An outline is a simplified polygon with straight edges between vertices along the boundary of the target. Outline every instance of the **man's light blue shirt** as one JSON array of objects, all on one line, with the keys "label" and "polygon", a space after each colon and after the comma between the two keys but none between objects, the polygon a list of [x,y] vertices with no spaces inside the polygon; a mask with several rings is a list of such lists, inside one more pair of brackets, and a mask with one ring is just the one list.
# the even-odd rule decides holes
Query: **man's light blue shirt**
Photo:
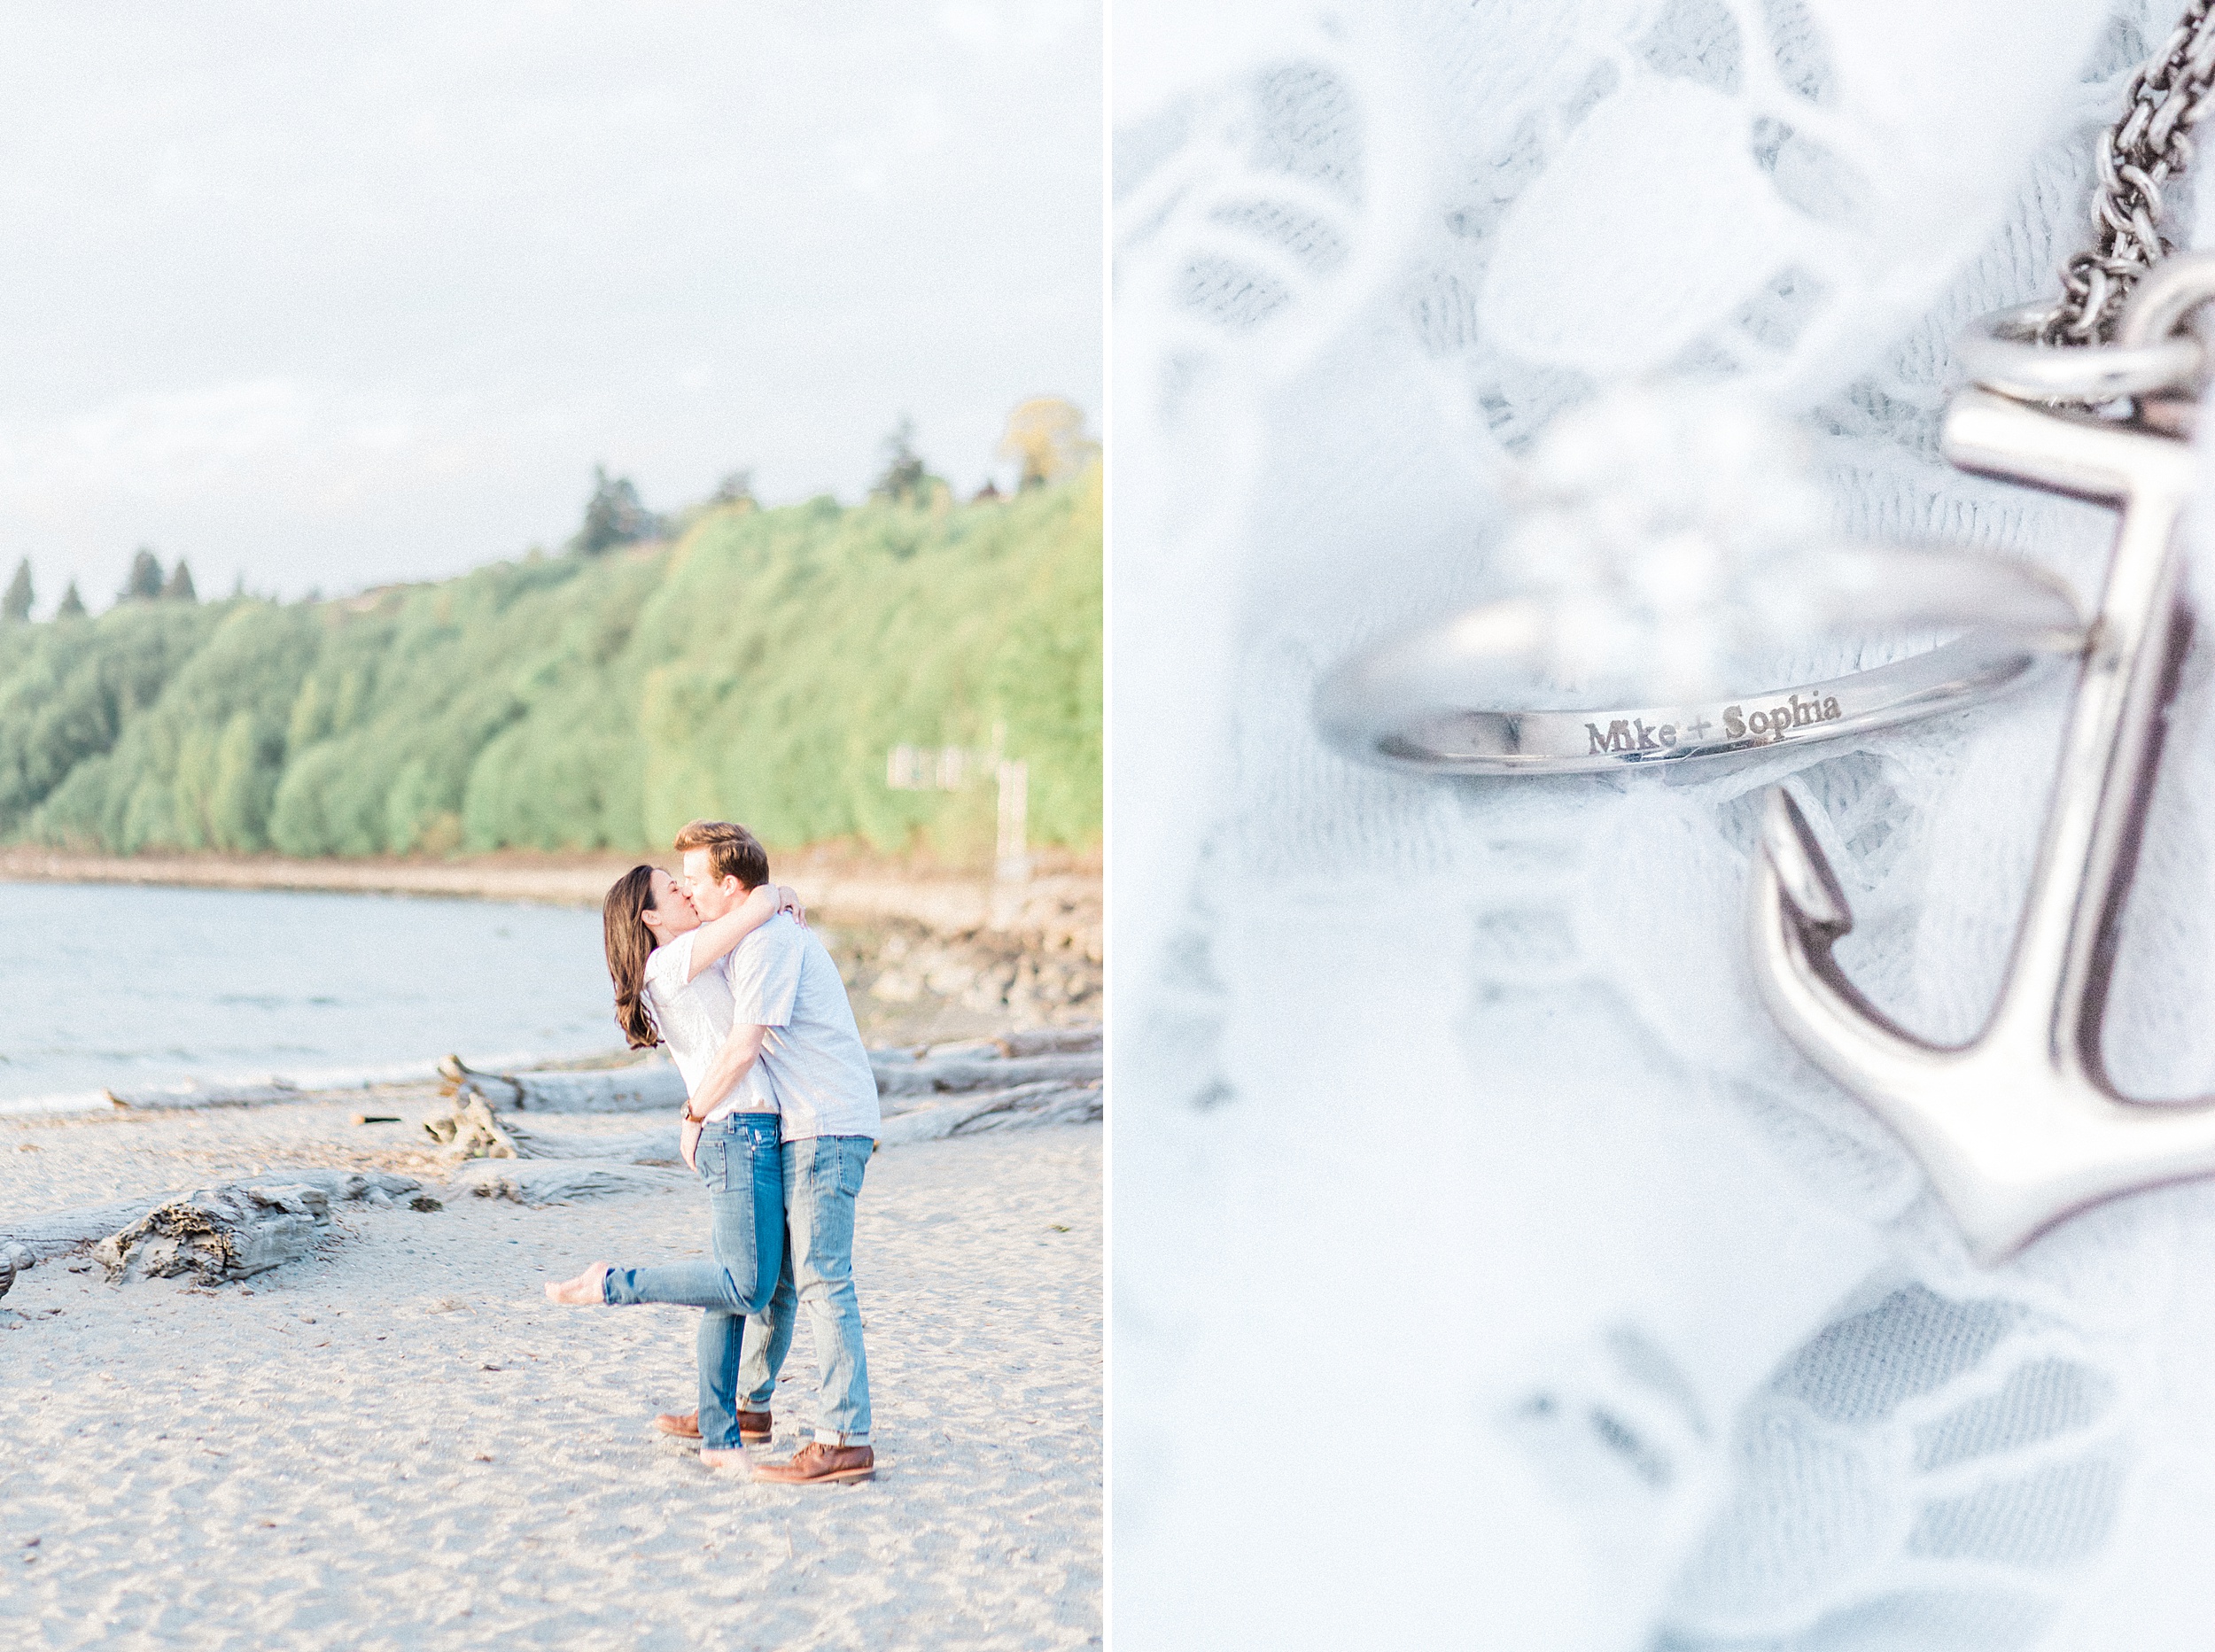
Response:
[{"label": "man's light blue shirt", "polygon": [[724,961],[732,996],[734,1026],[758,1025],[767,1029],[758,1062],[766,1067],[781,1115],[784,1141],[826,1136],[876,1136],[882,1117],[874,1079],[837,966],[813,934],[781,911],[745,937]]}]

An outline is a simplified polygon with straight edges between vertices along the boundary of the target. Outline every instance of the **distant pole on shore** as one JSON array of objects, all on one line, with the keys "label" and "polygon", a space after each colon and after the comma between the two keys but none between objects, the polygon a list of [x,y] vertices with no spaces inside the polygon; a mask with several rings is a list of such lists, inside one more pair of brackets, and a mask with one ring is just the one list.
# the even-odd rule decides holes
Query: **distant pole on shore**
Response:
[{"label": "distant pole on shore", "polygon": [[998,826],[997,880],[1004,884],[1018,884],[1029,881],[1030,865],[1027,850],[1027,762],[1003,760],[998,764]]},{"label": "distant pole on shore", "polygon": [[980,751],[952,746],[933,748],[904,744],[890,748],[886,759],[886,784],[894,790],[953,792],[961,789],[973,774],[990,767],[997,784],[997,834],[994,882],[1000,886],[1021,886],[1030,881],[1031,864],[1028,850],[1028,761],[1007,759],[1004,755],[1005,724],[996,724],[991,748]]}]

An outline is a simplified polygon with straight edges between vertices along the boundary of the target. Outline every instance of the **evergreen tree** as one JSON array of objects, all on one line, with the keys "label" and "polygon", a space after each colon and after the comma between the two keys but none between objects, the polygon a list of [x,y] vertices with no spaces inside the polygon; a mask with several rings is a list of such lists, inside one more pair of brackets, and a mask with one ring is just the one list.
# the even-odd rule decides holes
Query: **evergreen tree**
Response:
[{"label": "evergreen tree", "polygon": [[141,547],[135,555],[123,588],[118,598],[123,601],[154,601],[161,597],[164,582],[161,566],[149,547]]},{"label": "evergreen tree", "polygon": [[174,568],[160,593],[163,600],[197,603],[197,592],[186,562],[182,556]]},{"label": "evergreen tree", "polygon": [[69,582],[55,616],[58,620],[85,618],[87,611],[80,595],[74,579]]},{"label": "evergreen tree", "polygon": [[582,525],[571,542],[571,548],[588,556],[598,555],[616,547],[657,537],[663,527],[658,518],[646,509],[633,484],[628,477],[610,478],[603,466],[596,466],[595,488],[586,508]]},{"label": "evergreen tree", "polygon": [[926,464],[914,447],[915,428],[913,419],[905,415],[882,445],[887,466],[870,489],[870,499],[882,502],[913,505],[926,501],[929,478]]},{"label": "evergreen tree", "polygon": [[9,622],[19,623],[28,620],[34,601],[34,590],[27,557],[20,561],[6,592],[4,602],[0,602],[0,617]]}]

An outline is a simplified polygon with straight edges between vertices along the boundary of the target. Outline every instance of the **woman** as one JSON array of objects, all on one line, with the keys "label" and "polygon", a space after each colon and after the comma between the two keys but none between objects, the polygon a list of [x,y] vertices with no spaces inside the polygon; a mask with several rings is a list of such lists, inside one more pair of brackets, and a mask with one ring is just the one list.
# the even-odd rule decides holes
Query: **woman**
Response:
[{"label": "woman", "polygon": [[[685,1157],[703,1178],[711,1199],[712,1258],[633,1268],[596,1262],[575,1278],[545,1287],[553,1300],[575,1306],[664,1303],[705,1309],[698,1335],[700,1457],[711,1468],[748,1468],[736,1405],[736,1381],[746,1315],[765,1308],[778,1282],[783,1244],[783,1193],[776,1105],[758,1062],[746,1082],[701,1125],[695,1141],[688,1095]],[[602,904],[606,958],[615,991],[617,1020],[633,1049],[665,1043],[690,1092],[730,1032],[733,1004],[724,973],[713,967],[750,932],[784,910],[803,915],[789,889],[765,884],[729,914],[703,925],[682,888],[665,871],[641,865],[618,880]]]}]

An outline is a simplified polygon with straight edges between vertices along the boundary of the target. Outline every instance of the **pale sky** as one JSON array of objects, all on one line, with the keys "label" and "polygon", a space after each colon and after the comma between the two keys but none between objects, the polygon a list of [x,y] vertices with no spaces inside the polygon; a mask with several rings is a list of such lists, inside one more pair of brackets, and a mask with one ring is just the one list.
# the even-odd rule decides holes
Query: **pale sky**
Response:
[{"label": "pale sky", "polygon": [[1101,397],[1101,16],[1099,0],[440,0],[379,4],[158,0],[126,6],[39,5],[13,12],[0,79],[0,578],[29,555],[43,617],[72,575],[96,611],[111,601],[137,545],[189,560],[204,596],[246,586],[288,596],[444,575],[569,536],[600,461],[634,478],[650,508],[691,502],[742,466],[768,501],[863,493],[893,423],[911,414],[925,459],[967,492],[1001,468],[993,453],[1007,408],[1030,394],[1066,395],[1098,426]]}]

